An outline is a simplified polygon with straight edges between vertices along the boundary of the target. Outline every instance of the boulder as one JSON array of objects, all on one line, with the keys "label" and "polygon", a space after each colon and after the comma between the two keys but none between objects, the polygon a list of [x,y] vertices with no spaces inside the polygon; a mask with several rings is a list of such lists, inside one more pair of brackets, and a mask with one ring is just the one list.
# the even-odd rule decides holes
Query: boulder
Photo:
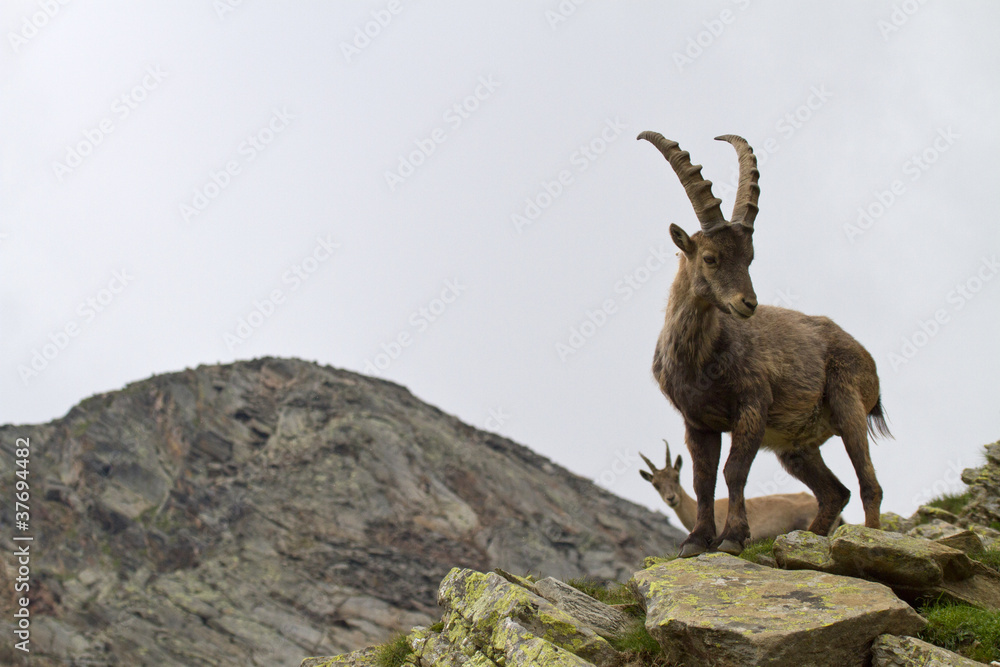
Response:
[{"label": "boulder", "polygon": [[973,574],[972,561],[962,552],[925,539],[886,532],[861,526],[852,525],[838,527],[830,541],[831,555],[839,572],[886,583],[898,591],[925,590],[936,586],[946,579],[951,581],[965,579]]},{"label": "boulder", "polygon": [[956,549],[968,554],[974,554],[980,552],[985,548],[982,540],[973,530],[963,530],[961,532],[935,539],[936,543]]},{"label": "boulder", "polygon": [[1000,611],[1000,575],[989,568],[972,560],[961,550],[946,546],[948,542],[974,550],[978,536],[966,530],[936,541],[858,526],[841,526],[830,539],[804,531],[797,531],[775,538],[774,553],[779,567],[791,570],[805,569],[869,579],[888,585],[903,599],[913,602],[941,597],[992,611]]},{"label": "boulder", "polygon": [[831,573],[836,573],[834,562],[831,555],[830,542],[829,538],[812,533],[808,531],[798,530],[776,537],[773,546],[773,553],[778,567],[791,570],[800,570],[805,569]]},{"label": "boulder", "polygon": [[982,663],[969,659],[955,653],[912,637],[902,637],[890,635],[881,635],[872,645],[872,667],[981,667]]},{"label": "boulder", "polygon": [[533,584],[535,592],[569,614],[581,624],[586,626],[602,637],[609,639],[622,636],[638,623],[636,619],[588,595],[565,583],[551,577],[547,577]]},{"label": "boulder", "polygon": [[588,661],[552,643],[534,635],[510,617],[501,620],[492,636],[494,656],[503,656],[502,664],[509,667],[593,667],[594,663]]},{"label": "boulder", "polygon": [[795,665],[799,667],[814,665],[862,666],[868,664],[871,642],[882,633],[911,635],[926,625],[924,619],[882,584],[806,570],[792,571],[776,570],[721,553],[713,553],[661,563],[635,574],[633,579],[647,606],[646,628],[662,648],[668,660],[693,666]]},{"label": "boulder", "polygon": [[[457,644],[463,640],[469,641],[495,660],[498,643],[504,638],[525,637],[524,632],[599,665],[611,662],[619,653],[603,638],[569,614],[544,598],[521,586],[511,583],[496,573],[483,574],[472,570],[455,568],[444,578],[439,589],[439,605],[445,609],[445,631],[451,642]],[[542,650],[532,642],[533,648],[525,648],[525,655]],[[502,622],[505,618],[515,621],[517,627]],[[499,632],[504,634],[500,639],[495,634]]]}]

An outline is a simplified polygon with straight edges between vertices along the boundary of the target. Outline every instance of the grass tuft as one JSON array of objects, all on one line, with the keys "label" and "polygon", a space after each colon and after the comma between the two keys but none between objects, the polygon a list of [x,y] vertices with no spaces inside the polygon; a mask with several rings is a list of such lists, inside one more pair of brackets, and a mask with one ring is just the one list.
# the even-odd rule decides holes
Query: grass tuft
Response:
[{"label": "grass tuft", "polygon": [[953,651],[973,660],[988,663],[994,660],[1000,660],[1000,614],[990,612],[966,605],[943,602],[923,607],[920,612],[930,622],[919,634],[920,638],[943,648]]},{"label": "grass tuft", "polygon": [[610,582],[603,582],[588,578],[576,578],[565,582],[569,585],[601,602],[609,605],[632,604],[637,602],[635,596],[627,584],[614,581]]},{"label": "grass tuft", "polygon": [[765,538],[753,541],[748,544],[744,550],[740,553],[739,557],[750,562],[757,563],[758,556],[764,556],[773,557],[774,538]]},{"label": "grass tuft", "polygon": [[957,515],[968,503],[971,499],[971,493],[967,491],[959,494],[945,494],[929,501],[927,505],[941,509]]},{"label": "grass tuft", "polygon": [[407,640],[407,636],[403,634],[399,634],[387,643],[378,646],[375,655],[376,664],[380,667],[401,667],[412,653],[412,650]]},{"label": "grass tuft", "polygon": [[1000,549],[993,548],[977,552],[968,554],[971,559],[979,562],[999,573],[1000,573]]}]

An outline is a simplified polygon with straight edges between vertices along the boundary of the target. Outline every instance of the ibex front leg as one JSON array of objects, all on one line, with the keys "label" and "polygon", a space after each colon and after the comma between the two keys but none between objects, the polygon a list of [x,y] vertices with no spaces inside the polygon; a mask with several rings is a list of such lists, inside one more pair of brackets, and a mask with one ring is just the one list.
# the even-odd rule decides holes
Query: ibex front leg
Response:
[{"label": "ibex front leg", "polygon": [[717,550],[734,555],[739,555],[751,537],[746,511],[744,491],[751,465],[763,440],[766,415],[761,409],[744,407],[739,413],[732,434],[732,442],[729,456],[725,465],[724,474],[729,493],[728,515],[725,526],[716,546]]},{"label": "ibex front leg", "polygon": [[716,529],[714,513],[715,503],[715,489],[721,449],[721,433],[697,430],[689,425],[686,428],[686,443],[691,457],[694,477],[694,488],[697,501],[697,516],[694,528],[681,545],[680,557],[684,558],[698,555],[708,550],[715,543]]}]

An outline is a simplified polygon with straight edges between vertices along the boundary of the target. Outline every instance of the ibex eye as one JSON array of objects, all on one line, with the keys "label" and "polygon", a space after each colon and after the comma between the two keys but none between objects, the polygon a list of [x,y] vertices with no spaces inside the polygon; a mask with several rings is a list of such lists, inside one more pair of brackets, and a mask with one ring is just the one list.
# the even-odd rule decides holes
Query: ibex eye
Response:
[{"label": "ibex eye", "polygon": [[703,259],[706,264],[710,266],[712,266],[716,264],[716,258],[713,256],[705,256]]}]

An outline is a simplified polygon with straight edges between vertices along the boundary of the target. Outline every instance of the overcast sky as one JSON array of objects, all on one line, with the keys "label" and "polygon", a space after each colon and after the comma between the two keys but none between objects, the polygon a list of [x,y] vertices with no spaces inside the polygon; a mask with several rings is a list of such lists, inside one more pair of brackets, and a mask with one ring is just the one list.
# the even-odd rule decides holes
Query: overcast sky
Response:
[{"label": "overcast sky", "polygon": [[[999,439],[1000,225],[996,219],[1000,102],[1000,5],[988,2],[571,2],[469,3],[393,0],[368,2],[178,1],[168,3],[9,1],[2,5],[0,243],[0,422],[33,423],[60,417],[83,398],[159,373],[268,355],[292,356],[383,377],[472,424],[510,437],[628,498],[660,510],[662,502],[638,475],[638,450],[661,462],[663,437],[684,453],[682,420],[651,379],[650,363],[677,260],[666,229],[674,221],[692,233],[699,227],[685,193],[661,154],[634,136],[648,128],[681,142],[731,211],[736,163],[733,147],[712,138],[730,132],[747,137],[759,156],[761,193],[751,274],[759,301],[832,317],[874,354],[894,438],[872,446],[885,509],[908,515],[928,496],[961,488],[956,471],[980,462],[981,445]],[[753,466],[747,495],[801,490],[764,451]],[[823,447],[824,457],[854,494],[846,518],[862,520],[857,481],[839,438]]]}]

